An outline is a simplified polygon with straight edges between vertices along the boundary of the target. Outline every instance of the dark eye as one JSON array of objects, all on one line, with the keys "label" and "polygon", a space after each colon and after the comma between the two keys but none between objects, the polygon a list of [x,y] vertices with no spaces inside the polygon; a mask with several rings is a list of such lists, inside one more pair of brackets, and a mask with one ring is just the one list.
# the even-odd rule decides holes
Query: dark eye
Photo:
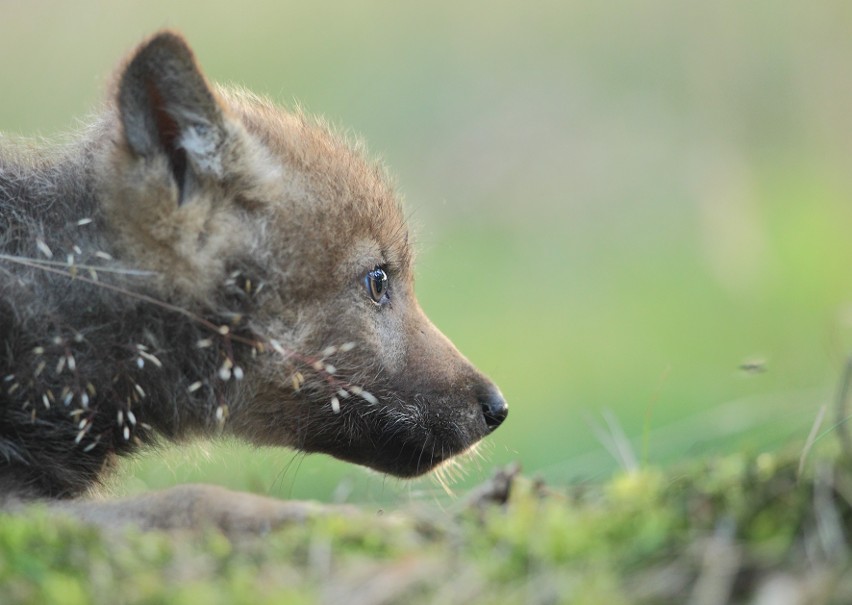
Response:
[{"label": "dark eye", "polygon": [[388,288],[388,276],[382,268],[378,267],[368,273],[365,279],[365,285],[368,293],[373,302],[380,304],[386,296]]}]

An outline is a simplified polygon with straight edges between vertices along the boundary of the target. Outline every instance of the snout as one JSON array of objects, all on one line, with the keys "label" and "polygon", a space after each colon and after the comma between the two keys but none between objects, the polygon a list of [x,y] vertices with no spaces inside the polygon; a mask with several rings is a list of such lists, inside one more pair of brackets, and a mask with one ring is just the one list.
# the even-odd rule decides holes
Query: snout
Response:
[{"label": "snout", "polygon": [[[474,367],[428,319],[416,303],[402,304],[388,308],[382,317],[388,323],[377,334],[377,342],[352,352],[352,366],[363,365],[362,353],[373,351],[378,366],[384,370],[368,377],[353,379],[354,384],[364,384],[374,400],[369,406],[358,403],[357,398],[338,400],[338,410],[334,411],[327,399],[304,408],[318,420],[299,424],[315,426],[320,430],[301,432],[298,447],[305,451],[319,451],[399,477],[415,477],[428,472],[453,457],[469,450],[506,420],[509,407],[503,395],[490,379]],[[347,365],[339,361],[338,369]]]},{"label": "snout", "polygon": [[[458,417],[456,429],[467,437],[461,449],[465,449],[484,436],[492,432],[505,421],[508,415],[508,404],[500,391],[488,378],[478,371],[417,307],[418,316],[413,328],[408,333],[408,351],[405,368],[418,368],[419,372],[406,372],[404,384],[399,385],[401,391],[409,390],[428,400],[441,401],[447,409],[440,413],[432,412],[439,418]],[[481,417],[475,412],[478,404]]]},{"label": "snout", "polygon": [[508,405],[499,389],[492,385],[480,393],[478,397],[484,419],[489,433],[494,431],[508,416]]}]

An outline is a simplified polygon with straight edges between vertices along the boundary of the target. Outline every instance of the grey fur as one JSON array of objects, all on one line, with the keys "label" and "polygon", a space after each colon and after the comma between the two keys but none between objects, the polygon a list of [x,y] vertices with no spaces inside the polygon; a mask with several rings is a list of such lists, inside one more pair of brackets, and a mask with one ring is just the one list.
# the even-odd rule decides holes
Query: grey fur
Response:
[{"label": "grey fur", "polygon": [[[382,170],[364,159],[359,150],[312,119],[285,112],[249,94],[208,87],[183,39],[166,31],[143,43],[120,70],[106,107],[85,131],[65,145],[44,150],[0,138],[0,491],[7,503],[34,498],[62,499],[79,496],[97,484],[117,458],[160,440],[229,433],[253,442],[323,452],[400,476],[416,475],[469,448],[504,419],[507,408],[497,390],[426,320],[413,295],[409,236],[397,199]],[[363,280],[378,266],[389,276],[389,292],[377,303],[370,299]]]}]

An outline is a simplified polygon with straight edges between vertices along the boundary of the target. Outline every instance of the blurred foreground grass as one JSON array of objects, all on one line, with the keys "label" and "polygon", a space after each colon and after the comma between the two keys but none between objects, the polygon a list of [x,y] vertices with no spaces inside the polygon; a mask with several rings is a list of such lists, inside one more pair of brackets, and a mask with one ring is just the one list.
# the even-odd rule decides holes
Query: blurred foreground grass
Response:
[{"label": "blurred foreground grass", "polygon": [[780,454],[732,455],[677,466],[672,472],[648,467],[597,484],[587,483],[564,488],[516,477],[506,493],[500,480],[448,510],[409,505],[385,516],[364,506],[357,515],[333,515],[274,530],[264,535],[224,534],[214,528],[201,532],[103,533],[36,509],[17,516],[0,516],[0,586],[4,605],[47,603],[58,605],[162,603],[346,603],[361,605],[384,603],[726,603],[847,603],[852,597],[849,541],[852,536],[852,473],[834,457],[810,457],[799,476],[800,450]]}]

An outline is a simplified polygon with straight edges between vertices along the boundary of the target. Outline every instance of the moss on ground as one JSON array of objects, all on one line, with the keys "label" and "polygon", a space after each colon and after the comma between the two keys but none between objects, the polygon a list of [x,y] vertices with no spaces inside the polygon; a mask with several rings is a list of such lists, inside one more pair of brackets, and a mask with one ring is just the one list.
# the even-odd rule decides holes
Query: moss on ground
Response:
[{"label": "moss on ground", "polygon": [[228,603],[458,603],[797,603],[852,602],[848,542],[852,528],[852,469],[833,458],[810,463],[804,476],[798,476],[798,455],[763,454],[755,456],[731,455],[667,470],[647,469],[614,477],[606,483],[554,488],[503,469],[491,483],[474,492],[455,513],[411,508],[384,515],[365,510],[359,515],[323,517],[260,535],[227,536],[214,529],[203,532],[105,532],[34,508],[23,514],[0,516],[0,602],[5,604]]}]

